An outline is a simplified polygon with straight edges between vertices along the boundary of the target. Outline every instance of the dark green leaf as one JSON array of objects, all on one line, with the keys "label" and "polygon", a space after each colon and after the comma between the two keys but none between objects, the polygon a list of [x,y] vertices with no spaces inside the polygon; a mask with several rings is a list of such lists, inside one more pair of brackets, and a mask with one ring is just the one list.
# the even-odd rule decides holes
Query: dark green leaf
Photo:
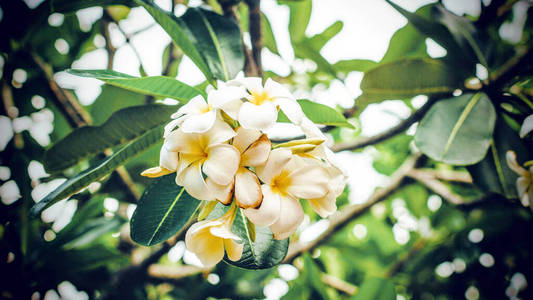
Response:
[{"label": "dark green leaf", "polygon": [[279,240],[273,239],[273,235],[268,227],[255,227],[255,241],[249,230],[249,228],[246,224],[247,220],[241,210],[239,209],[233,225],[232,230],[235,234],[242,238],[244,242],[244,247],[242,256],[240,260],[236,262],[230,260],[226,257],[223,259],[228,263],[246,269],[263,269],[270,268],[279,264],[285,257],[287,253],[289,243],[289,239]]},{"label": "dark green leaf", "polygon": [[385,279],[379,278],[370,278],[365,280],[358,291],[351,299],[354,300],[366,300],[370,299],[375,300],[396,300],[396,295],[395,286],[389,281]]},{"label": "dark green leaf", "polygon": [[242,50],[241,34],[237,23],[230,19],[208,10],[197,8],[189,8],[184,15],[180,18],[186,25],[191,34],[190,38],[192,42],[204,59],[215,78],[222,80],[229,80],[234,78],[244,67],[244,56]]},{"label": "dark green leaf", "polygon": [[[319,124],[335,126],[344,127],[354,128],[352,124],[349,123],[341,113],[334,109],[328,106],[305,99],[300,99],[302,100],[297,100],[301,107],[304,113],[309,119],[315,123]],[[278,117],[278,122],[290,122],[284,113],[280,110]]]},{"label": "dark green leaf", "polygon": [[200,95],[205,95],[202,91],[181,82],[173,78],[164,76],[140,77],[136,77],[110,70],[71,70],[73,69],[67,71],[74,75],[99,79],[109,84],[143,94],[161,97],[167,97],[176,99],[183,103],[185,103],[195,96]]},{"label": "dark green leaf", "polygon": [[131,239],[137,243],[147,246],[151,246],[163,242],[178,232],[188,221],[197,209],[201,202],[188,194],[184,188],[176,185],[175,180],[175,174],[170,174],[159,178],[146,188],[132,217],[131,222]]},{"label": "dark green leaf", "polygon": [[487,153],[484,159],[478,163],[467,168],[473,179],[474,183],[484,191],[488,193],[495,193],[500,194],[508,198],[517,198],[516,182],[518,175],[509,168],[506,161],[506,155],[507,151],[512,150],[516,153],[518,162],[521,163],[528,160],[531,156],[523,142],[519,137],[518,133],[509,127],[504,120],[499,119],[496,124],[493,140]]},{"label": "dark green leaf", "polygon": [[86,159],[104,151],[105,149],[123,144],[142,135],[148,130],[152,129],[157,126],[168,122],[172,113],[176,111],[178,107],[174,106],[158,105],[145,105],[143,106],[129,107],[115,112],[102,126],[87,126],[76,129],[63,139],[58,142],[45,152],[44,159],[44,165],[47,172],[52,173],[56,173],[66,169],[78,163],[82,160]]},{"label": "dark green leaf", "polygon": [[363,93],[358,100],[366,103],[390,99],[402,99],[422,94],[428,95],[433,94],[449,93],[462,86],[462,79],[457,77],[455,70],[449,67],[439,60],[427,59],[406,59],[380,65],[366,72],[361,83],[361,89]]},{"label": "dark green leaf", "polygon": [[475,94],[466,94],[453,98],[442,100],[431,107],[419,124],[414,139],[417,146],[422,152],[435,160],[457,165],[467,165],[476,163],[483,159],[489,147],[493,132],[496,119],[495,109],[487,96],[481,93]]},{"label": "dark green leaf", "polygon": [[163,127],[162,125],[148,131],[144,134],[129,143],[116,152],[99,163],[92,166],[88,169],[69,179],[33,206],[30,212],[32,216],[36,216],[46,208],[58,201],[66,198],[76,193],[91,183],[109,174],[118,167],[124,164],[132,158],[150,147],[161,140],[163,132]]},{"label": "dark green leaf", "polygon": [[184,21],[175,17],[164,11],[151,2],[144,0],[135,0],[135,2],[144,7],[156,21],[169,35],[172,39],[182,50],[196,65],[199,68],[209,81],[213,81],[213,75],[206,62],[198,50],[197,47],[193,41],[188,28]]},{"label": "dark green leaf", "polygon": [[115,5],[119,4],[129,6],[134,6],[133,1],[129,0],[89,0],[91,1],[83,0],[51,0],[50,5],[51,11],[56,12],[65,13],[74,12],[78,10],[90,7]]}]

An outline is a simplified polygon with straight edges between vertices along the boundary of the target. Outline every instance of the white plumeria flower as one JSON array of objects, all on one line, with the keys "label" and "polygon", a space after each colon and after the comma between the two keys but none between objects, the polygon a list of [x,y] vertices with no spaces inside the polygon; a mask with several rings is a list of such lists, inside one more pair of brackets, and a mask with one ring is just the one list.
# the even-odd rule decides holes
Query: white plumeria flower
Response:
[{"label": "white plumeria flower", "polygon": [[201,133],[205,132],[211,128],[215,122],[216,117],[220,110],[224,112],[233,119],[237,119],[239,109],[242,104],[242,100],[247,94],[243,87],[235,86],[228,86],[219,80],[217,89],[208,89],[207,102],[201,94],[193,98],[170,117],[174,120],[165,126],[165,137],[169,135],[178,125],[184,133]]},{"label": "white plumeria flower", "polygon": [[521,127],[520,133],[520,137],[523,138],[530,132],[533,131],[533,114],[525,118],[525,119]]},{"label": "white plumeria flower", "polygon": [[150,168],[142,172],[141,175],[152,178],[158,177],[172,173],[177,171],[178,164],[178,152],[168,151],[166,147],[163,146],[160,151],[160,159],[159,166],[157,167]]},{"label": "white plumeria flower", "polygon": [[304,214],[298,198],[307,199],[316,199],[324,197],[328,192],[328,187],[329,175],[325,169],[315,164],[307,164],[302,158],[293,155],[289,149],[279,148],[271,151],[268,159],[265,165],[260,167],[255,168],[257,174],[264,184],[261,187],[263,196],[263,200],[259,209],[251,208],[244,210],[245,215],[255,224],[259,226],[269,226],[274,235],[274,239],[284,239],[290,236],[297,228],[303,220]]},{"label": "white plumeria flower", "polygon": [[186,234],[185,241],[187,249],[196,254],[204,266],[208,268],[212,267],[222,260],[225,252],[231,261],[237,261],[241,258],[243,250],[243,244],[241,238],[231,232],[231,228],[236,215],[236,207],[233,205],[222,217],[212,220],[206,220],[195,223],[189,228]]},{"label": "white plumeria flower", "polygon": [[232,182],[228,185],[220,185],[209,179],[206,182],[217,200],[226,205],[230,203],[234,196],[236,204],[242,208],[254,208],[260,205],[263,197],[261,190],[261,185],[255,173],[251,171],[248,167],[259,167],[265,163],[269,155],[271,148],[271,143],[267,136],[256,130],[239,127],[236,131],[236,135],[233,139],[233,146],[240,152],[241,156],[239,167]]},{"label": "white plumeria flower", "polygon": [[247,78],[236,79],[228,82],[228,85],[239,86],[244,86],[249,93],[245,98],[249,101],[244,102],[240,108],[237,119],[242,127],[249,129],[265,130],[271,127],[276,123],[278,114],[278,109],[282,110],[291,122],[298,125],[301,121],[304,115],[300,106],[296,100],[289,91],[285,87],[269,78],[263,87],[262,83],[262,79],[257,77],[245,77]]},{"label": "white plumeria flower", "polygon": [[206,174],[209,179],[220,185],[226,185],[230,184],[239,166],[240,158],[240,152],[233,146],[225,143],[235,136],[235,131],[226,123],[217,118],[212,128],[203,133],[184,133],[181,128],[170,133],[166,139],[163,146],[169,151],[178,153],[178,161],[176,169],[177,173],[176,182],[178,185],[183,186],[190,195],[200,200],[214,200],[214,197],[207,185],[202,173]]},{"label": "white plumeria flower", "polygon": [[520,201],[525,206],[532,205],[531,201],[533,201],[533,166],[530,166],[529,171],[518,164],[516,154],[514,151],[507,151],[506,156],[507,163],[510,169],[520,176],[519,177],[516,182],[516,185]]}]

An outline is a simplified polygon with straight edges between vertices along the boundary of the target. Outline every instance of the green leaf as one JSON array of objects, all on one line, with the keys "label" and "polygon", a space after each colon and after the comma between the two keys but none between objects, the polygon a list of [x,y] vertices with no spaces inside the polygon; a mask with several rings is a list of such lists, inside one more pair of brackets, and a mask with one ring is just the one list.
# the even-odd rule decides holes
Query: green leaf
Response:
[{"label": "green leaf", "polygon": [[51,0],[50,3],[50,7],[52,12],[56,12],[65,13],[74,12],[78,10],[90,7],[115,5],[119,4],[129,6],[134,6],[133,1],[129,0],[89,0],[91,1],[83,0]]},{"label": "green leaf", "polygon": [[375,61],[363,59],[352,59],[348,60],[343,60],[336,62],[332,67],[336,70],[334,71],[346,74],[353,71],[364,72],[368,71],[369,69],[374,68],[377,64]]},{"label": "green leaf", "polygon": [[240,260],[236,262],[229,260],[226,256],[223,260],[232,265],[247,269],[266,269],[280,264],[285,257],[287,253],[289,243],[289,239],[279,240],[275,240],[272,233],[268,227],[255,227],[255,240],[246,223],[247,220],[241,210],[239,209],[233,225],[232,230],[235,234],[242,238],[244,242],[243,254]]},{"label": "green leaf", "polygon": [[120,145],[132,140],[142,135],[148,130],[152,129],[157,126],[167,123],[170,119],[170,115],[176,111],[178,107],[174,106],[158,105],[145,105],[141,106],[129,107],[115,112],[102,126],[87,126],[76,129],[63,139],[54,144],[52,147],[45,152],[43,164],[48,173],[56,173],[64,170],[78,163],[83,160],[102,152],[108,148]]},{"label": "green leaf", "polygon": [[462,79],[457,77],[455,70],[449,67],[439,60],[427,59],[406,59],[380,65],[365,73],[361,83],[361,89],[363,93],[357,100],[366,103],[390,99],[402,99],[412,97],[421,94],[429,95],[434,94],[449,93],[462,86]]},{"label": "green leaf", "polygon": [[479,162],[485,156],[491,141],[496,119],[496,113],[494,107],[488,97],[482,93],[466,94],[456,97],[439,101],[428,111],[418,126],[414,139],[416,145],[423,153],[438,161],[456,165],[469,165]]},{"label": "green leaf", "polygon": [[178,232],[188,221],[195,212],[201,202],[188,194],[184,188],[176,185],[175,180],[175,174],[169,174],[157,179],[146,188],[131,219],[131,239],[137,243],[147,246],[151,246],[163,242]]},{"label": "green leaf", "polygon": [[[305,99],[300,99],[302,100],[297,100],[301,107],[304,113],[309,119],[315,123],[319,124],[335,126],[343,127],[354,128],[354,126],[348,122],[342,114],[336,110],[328,106]],[[290,122],[289,120],[283,112],[279,111],[277,122]]]},{"label": "green leaf", "polygon": [[234,78],[244,67],[244,58],[241,39],[241,34],[238,26],[236,22],[214,12],[199,8],[189,8],[184,15],[180,18],[187,26],[191,34],[191,40],[204,59],[215,78],[227,81]]},{"label": "green leaf", "polygon": [[518,175],[509,168],[506,159],[506,155],[507,151],[512,150],[517,154],[517,159],[520,164],[532,157],[530,153],[520,138],[517,132],[510,128],[503,119],[498,119],[494,131],[494,135],[488,152],[484,159],[475,165],[468,166],[468,170],[473,178],[474,183],[484,191],[488,193],[495,193],[500,194],[508,198],[517,198],[516,182]]},{"label": "green leaf", "polygon": [[309,42],[312,44],[315,49],[322,49],[326,44],[328,42],[343,29],[343,22],[341,21],[336,21],[324,30],[324,31],[309,38]]},{"label": "green leaf", "polygon": [[37,203],[31,208],[30,215],[35,216],[51,205],[58,201],[66,198],[76,193],[93,182],[109,174],[118,167],[126,163],[132,158],[150,147],[161,140],[163,132],[163,125],[162,125],[148,131],[99,163],[92,166],[88,169],[69,179]]},{"label": "green leaf", "polygon": [[130,90],[142,94],[151,95],[159,97],[167,97],[176,99],[183,103],[187,102],[192,98],[198,95],[205,95],[202,91],[188,85],[170,77],[163,76],[141,77],[136,77],[110,70],[74,70],[72,69],[67,71],[74,75],[99,79],[111,85]]},{"label": "green leaf", "polygon": [[396,293],[394,284],[389,281],[385,279],[379,278],[370,278],[365,280],[358,291],[351,299],[354,300],[365,300],[369,299],[376,300],[396,300]]},{"label": "green leaf", "polygon": [[290,11],[289,26],[289,30],[291,41],[294,43],[303,40],[305,37],[305,32],[309,23],[312,7],[312,0],[304,0],[302,1],[287,1],[282,3],[289,6]]},{"label": "green leaf", "polygon": [[263,42],[264,46],[268,49],[273,53],[279,55],[279,52],[276,41],[270,22],[265,14],[261,14],[261,27]]},{"label": "green leaf", "polygon": [[184,21],[175,17],[164,11],[154,4],[145,0],[135,0],[135,2],[144,7],[147,11],[155,20],[169,35],[172,39],[182,50],[196,65],[209,81],[213,82],[213,75],[206,62],[198,50],[196,45],[193,41],[188,28]]},{"label": "green leaf", "polygon": [[304,272],[305,272],[309,282],[314,290],[324,299],[329,299],[328,295],[326,291],[326,287],[322,280],[321,281],[322,276],[321,271],[317,265],[308,253],[306,253],[303,258],[304,258]]}]

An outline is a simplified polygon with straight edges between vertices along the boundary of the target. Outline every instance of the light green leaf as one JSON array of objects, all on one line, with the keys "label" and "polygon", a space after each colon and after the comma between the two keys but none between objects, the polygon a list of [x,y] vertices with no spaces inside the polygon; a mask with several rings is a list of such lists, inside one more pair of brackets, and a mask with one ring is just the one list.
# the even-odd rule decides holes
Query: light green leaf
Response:
[{"label": "light green leaf", "polygon": [[394,284],[389,281],[385,279],[379,278],[370,278],[365,280],[358,291],[350,300],[365,300],[369,299],[376,300],[396,300],[396,293]]},{"label": "light green leaf", "polygon": [[287,253],[289,243],[289,239],[279,240],[273,239],[273,235],[268,227],[255,227],[255,240],[246,224],[247,220],[241,210],[239,209],[233,225],[232,230],[235,234],[242,238],[244,243],[244,247],[242,256],[240,260],[236,262],[229,260],[227,256],[223,259],[228,263],[246,269],[266,269],[280,264],[285,257]]},{"label": "light green leaf", "polygon": [[341,73],[346,74],[353,71],[361,72],[365,72],[372,68],[374,68],[377,64],[375,61],[363,59],[351,59],[349,60],[343,60],[336,62],[336,63],[332,65],[336,72],[340,72]]},{"label": "light green leaf", "polygon": [[156,21],[169,35],[172,39],[182,50],[196,65],[206,77],[209,81],[213,81],[214,76],[212,72],[209,68],[206,62],[198,50],[196,45],[193,41],[188,28],[184,21],[175,17],[164,11],[154,4],[145,0],[135,0],[136,3],[143,6]]},{"label": "light green leaf", "polygon": [[[305,99],[300,99],[302,100],[297,100],[301,107],[304,113],[309,119],[315,123],[325,125],[344,127],[354,128],[352,124],[349,123],[341,113],[334,109],[328,106]],[[286,115],[281,111],[279,111],[278,118],[277,122],[290,122]]]},{"label": "light green leaf", "polygon": [[263,43],[265,47],[269,49],[272,53],[279,55],[279,52],[276,41],[270,22],[265,14],[261,14],[261,24]]},{"label": "light green leaf", "polygon": [[242,48],[241,35],[239,28],[236,22],[217,13],[200,8],[189,8],[186,12],[180,19],[187,27],[190,34],[190,39],[198,51],[202,56],[216,79],[225,80],[233,79],[244,67],[244,57]]},{"label": "light green leaf", "polygon": [[309,42],[312,44],[315,49],[322,49],[326,44],[328,42],[343,29],[343,22],[341,21],[336,21],[324,30],[324,31],[309,38]]},{"label": "light green leaf", "polygon": [[462,79],[457,77],[455,71],[439,60],[429,59],[406,59],[380,65],[366,72],[361,83],[361,89],[363,93],[358,100],[363,102],[368,103],[389,99],[402,99],[422,94],[428,95],[433,94],[449,93],[462,86]]},{"label": "light green leaf", "polygon": [[92,166],[88,169],[69,179],[37,203],[31,209],[30,214],[36,216],[46,208],[58,201],[66,198],[76,193],[93,182],[96,181],[109,174],[118,167],[124,164],[134,157],[161,140],[163,132],[163,125],[162,125],[148,131],[120,149],[116,152],[99,163]]},{"label": "light green leaf", "polygon": [[110,70],[74,70],[72,69],[67,71],[74,75],[99,79],[111,85],[133,91],[138,93],[160,97],[166,97],[176,99],[183,103],[185,103],[195,96],[200,95],[205,95],[204,92],[179,81],[173,78],[164,76],[140,77],[136,77]]},{"label": "light green leaf", "polygon": [[444,99],[433,105],[419,124],[414,139],[416,145],[423,153],[438,161],[456,165],[469,165],[479,162],[486,154],[491,141],[496,119],[496,113],[494,107],[488,97],[482,93],[466,94],[449,99]]},{"label": "light green leaf", "polygon": [[101,6],[117,5],[119,4],[129,6],[135,6],[133,1],[129,0],[89,0],[91,1],[83,0],[50,0],[50,7],[52,12],[56,12],[65,13],[74,12],[78,10],[90,7]]},{"label": "light green leaf", "polygon": [[129,107],[115,112],[102,126],[87,126],[76,129],[63,139],[59,141],[46,151],[44,155],[44,167],[48,173],[56,173],[64,170],[78,163],[83,160],[102,152],[106,149],[120,145],[132,140],[142,135],[147,131],[159,125],[167,123],[170,119],[170,115],[176,111],[179,106],[153,105],[144,105],[142,106]]},{"label": "light green leaf", "polygon": [[309,23],[312,7],[312,0],[304,0],[302,1],[286,1],[281,3],[288,5],[290,10],[289,27],[290,38],[293,43],[303,40],[305,37],[305,32]]},{"label": "light green leaf", "polygon": [[157,179],[146,188],[131,219],[131,239],[137,243],[147,246],[151,246],[163,242],[178,232],[188,221],[195,212],[201,202],[188,194],[184,188],[176,185],[175,180],[175,174],[169,174]]},{"label": "light green leaf", "polygon": [[495,126],[493,139],[491,142],[489,150],[483,160],[474,165],[468,166],[468,170],[472,177],[475,184],[487,193],[495,193],[500,194],[508,198],[517,198],[516,182],[518,175],[509,168],[506,159],[506,153],[510,150],[514,151],[517,155],[517,159],[520,164],[532,157],[530,153],[520,138],[517,132],[512,129],[503,119],[498,119]]}]

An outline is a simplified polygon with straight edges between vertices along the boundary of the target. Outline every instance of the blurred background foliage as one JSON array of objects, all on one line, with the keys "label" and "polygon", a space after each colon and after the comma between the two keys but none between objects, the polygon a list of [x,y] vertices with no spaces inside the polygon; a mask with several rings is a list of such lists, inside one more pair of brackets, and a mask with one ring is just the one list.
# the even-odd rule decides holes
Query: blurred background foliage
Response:
[{"label": "blurred background foliage", "polygon": [[[173,240],[156,247],[141,247],[130,240],[129,220],[141,193],[151,181],[139,176],[140,171],[157,164],[161,143],[157,143],[112,173],[44,211],[38,219],[29,217],[29,208],[64,181],[111,154],[117,147],[51,176],[45,172],[45,151],[80,126],[104,124],[115,112],[128,107],[151,104],[166,97],[145,95],[110,85],[103,85],[92,103],[85,103],[73,85],[61,79],[66,68],[86,68],[78,63],[83,56],[100,50],[106,53],[106,65],[92,68],[114,68],[113,57],[124,47],[129,47],[140,61],[139,76],[147,73],[132,40],[158,23],[126,33],[120,23],[130,18],[139,2],[112,0],[85,1],[81,0],[31,1],[0,1],[0,72],[2,88],[0,159],[0,241],[1,297],[7,299],[82,299],[86,298],[157,299],[255,298],[318,299],[533,299],[532,215],[527,203],[519,203],[515,188],[516,175],[505,165],[505,150],[516,150],[521,163],[531,158],[532,135],[520,140],[516,131],[532,111],[531,52],[533,18],[530,0],[478,1],[479,15],[456,15],[447,9],[450,1],[431,3],[410,11],[388,1],[409,22],[395,32],[381,61],[355,58],[332,62],[321,55],[323,47],[344,28],[340,19],[314,36],[306,33],[315,1],[276,1],[289,10],[288,34],[295,58],[285,75],[261,66],[261,53],[283,60],[279,47],[282,42],[272,29],[269,17],[261,12],[258,0],[155,1],[175,14],[183,13],[187,5],[206,7],[238,21],[245,42],[246,74],[260,74],[284,83],[305,96],[315,89],[326,89],[339,80],[347,86],[350,74],[363,74],[360,96],[348,107],[330,103],[356,126],[356,130],[325,126],[334,143],[332,148],[344,155],[368,155],[374,170],[386,178],[384,185],[365,181],[350,185],[337,201],[341,217],[323,221],[307,206],[308,219],[291,241],[292,247],[283,265],[263,270],[245,270],[221,263],[209,271],[197,265],[181,241]],[[494,105],[495,119],[479,117],[473,129],[494,125],[495,133],[490,132],[491,150],[473,158],[475,164],[446,162],[446,157],[436,158],[420,143],[416,143],[429,157],[419,155],[413,142],[413,127],[439,100],[481,91],[488,95],[487,105]],[[362,136],[360,115],[367,109],[388,99],[402,101],[412,114],[390,130],[372,136]],[[169,42],[161,56],[161,75],[189,77],[182,49]],[[359,185],[380,186],[369,199],[352,200]],[[428,54],[431,42],[440,45],[445,51],[439,58]],[[469,155],[469,143],[457,145],[461,160]],[[345,167],[355,174],[362,167],[346,159]],[[83,17],[92,6],[100,7],[88,23]],[[430,145],[439,145],[438,137],[423,140]],[[366,47],[354,39],[352,47]],[[447,89],[430,90],[437,83]],[[501,167],[504,181],[493,165]],[[208,83],[197,83],[202,90]],[[435,69],[426,69],[429,61]],[[451,98],[438,103],[452,103]]]}]

